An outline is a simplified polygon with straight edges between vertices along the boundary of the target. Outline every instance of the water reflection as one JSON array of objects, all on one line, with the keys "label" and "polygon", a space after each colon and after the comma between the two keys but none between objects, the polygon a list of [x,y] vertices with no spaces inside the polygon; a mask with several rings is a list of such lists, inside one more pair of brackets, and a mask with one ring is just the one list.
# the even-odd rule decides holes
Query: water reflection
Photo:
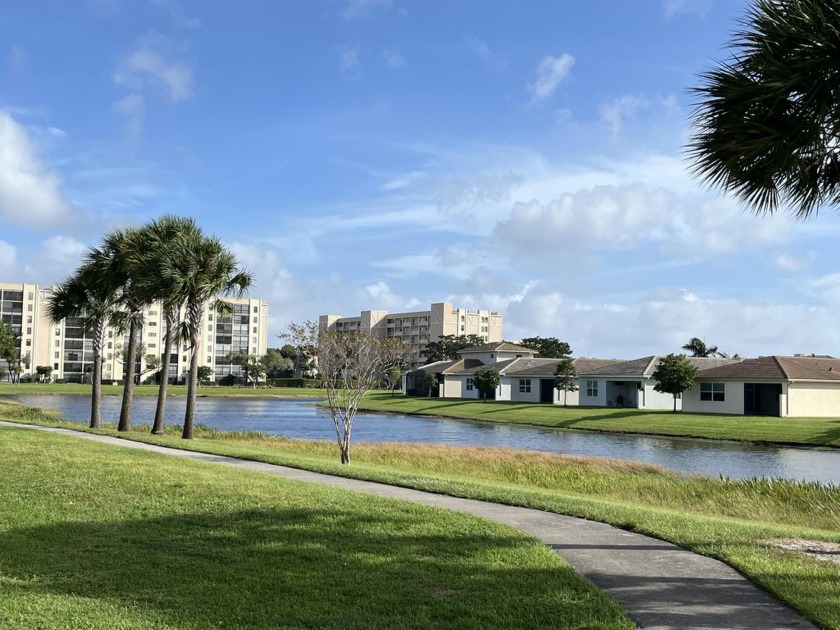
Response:
[{"label": "water reflection", "polygon": [[[381,442],[386,441],[459,445],[512,447],[524,449],[589,456],[602,456],[653,463],[685,473],[746,478],[757,476],[840,483],[840,450],[782,448],[744,445],[707,441],[579,432],[526,426],[499,425],[430,417],[359,413],[354,424],[354,441]],[[316,400],[229,398],[198,398],[195,422],[223,430],[251,430],[297,438],[334,440],[334,429],[328,412],[316,406]],[[89,418],[89,400],[86,396],[63,395],[25,395],[9,397],[32,407],[56,407],[66,419],[86,423]],[[154,397],[135,397],[133,415],[135,424],[151,424],[156,403]],[[120,400],[119,396],[105,396],[102,405],[103,420],[115,422],[119,414]],[[168,423],[180,423],[184,412],[185,398],[169,398],[167,405]]]}]

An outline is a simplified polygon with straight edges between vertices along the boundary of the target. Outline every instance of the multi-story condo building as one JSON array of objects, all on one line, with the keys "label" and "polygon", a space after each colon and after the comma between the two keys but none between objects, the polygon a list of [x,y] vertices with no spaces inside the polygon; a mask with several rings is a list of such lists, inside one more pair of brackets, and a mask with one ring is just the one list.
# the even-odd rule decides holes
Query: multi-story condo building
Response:
[{"label": "multi-story condo building", "polygon": [[319,317],[319,325],[323,328],[353,334],[358,331],[382,338],[397,338],[410,345],[412,354],[412,365],[423,364],[421,352],[426,344],[447,335],[478,335],[486,342],[503,341],[503,318],[500,312],[489,310],[472,310],[454,307],[450,302],[432,303],[429,310],[396,313],[374,310],[362,311],[358,317],[344,317],[336,315],[323,315]]},{"label": "multi-story condo building", "polygon": [[[47,315],[47,305],[52,289],[40,289],[34,284],[0,283],[0,320],[11,325],[13,332],[20,337],[21,356],[29,356],[30,367],[24,370],[22,377],[34,374],[37,366],[48,365],[53,368],[52,378],[72,382],[84,381],[94,365],[92,341],[79,318],[68,318],[56,324],[50,322]],[[241,366],[231,364],[231,355],[240,352],[256,355],[264,355],[267,347],[268,307],[263,300],[255,298],[223,298],[233,306],[233,313],[226,315],[211,311],[205,314],[204,329],[200,350],[199,365],[209,366],[218,382],[229,375],[241,376]],[[161,355],[166,333],[165,317],[159,303],[154,303],[144,311],[144,323],[139,337],[145,351],[138,355],[137,371],[148,378],[153,374],[146,372],[145,355]],[[124,361],[121,351],[126,342],[126,336],[108,328],[103,353],[103,379],[117,381],[122,378]],[[183,382],[188,371],[191,355],[190,348],[174,345],[171,351],[170,382]]]}]

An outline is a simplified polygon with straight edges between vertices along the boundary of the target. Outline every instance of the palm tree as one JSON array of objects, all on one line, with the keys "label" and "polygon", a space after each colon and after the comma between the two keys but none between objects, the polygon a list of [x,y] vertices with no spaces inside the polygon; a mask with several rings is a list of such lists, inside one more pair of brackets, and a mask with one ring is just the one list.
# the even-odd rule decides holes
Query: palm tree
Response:
[{"label": "palm tree", "polygon": [[47,303],[47,314],[51,323],[55,324],[69,317],[81,317],[83,325],[92,342],[94,360],[93,365],[90,428],[100,428],[101,424],[100,412],[102,369],[102,352],[107,324],[113,319],[115,313],[116,293],[114,287],[104,278],[96,273],[92,266],[88,264],[81,267],[63,283],[54,289]]},{"label": "palm tree", "polygon": [[191,353],[186,409],[182,435],[183,439],[192,439],[194,432],[194,413],[198,376],[198,366],[205,313],[208,307],[215,311],[230,311],[230,305],[216,297],[220,295],[232,295],[240,298],[251,286],[253,279],[250,273],[241,269],[234,255],[226,249],[218,238],[199,235],[178,239],[175,246],[186,248],[180,255],[182,260],[189,260],[189,267],[180,270],[181,277],[178,283],[185,298],[185,329],[188,336]]},{"label": "palm tree", "polygon": [[99,248],[92,249],[86,258],[86,265],[90,266],[93,274],[114,289],[121,313],[112,322],[121,334],[128,330],[128,341],[125,355],[124,390],[118,426],[118,431],[129,431],[131,424],[131,414],[136,367],[138,336],[143,323],[143,309],[154,301],[155,296],[149,284],[145,282],[141,270],[143,265],[149,254],[148,250],[149,236],[145,228],[131,228],[124,230],[116,230],[106,236]]},{"label": "palm tree", "polygon": [[189,244],[202,237],[202,232],[193,219],[166,215],[147,225],[145,229],[149,239],[148,243],[149,253],[142,268],[142,274],[151,291],[161,302],[166,325],[158,396],[155,417],[152,429],[152,434],[162,434],[165,418],[165,411],[172,346],[176,342],[187,342],[180,319],[180,312],[187,298],[184,283],[192,266],[192,258]]},{"label": "palm tree", "polygon": [[798,218],[805,219],[822,205],[840,203],[840,107],[840,56],[840,4],[823,0],[755,0],[754,6],[748,10],[731,44],[734,51],[730,60],[701,75],[701,85],[693,90],[698,100],[693,116],[694,131],[688,147],[694,174],[711,186],[733,194],[757,214],[771,213],[782,207],[791,209]]},{"label": "palm tree", "polygon": [[717,346],[707,346],[703,340],[694,336],[686,345],[682,346],[682,349],[691,352],[691,357],[713,357],[719,354]]}]

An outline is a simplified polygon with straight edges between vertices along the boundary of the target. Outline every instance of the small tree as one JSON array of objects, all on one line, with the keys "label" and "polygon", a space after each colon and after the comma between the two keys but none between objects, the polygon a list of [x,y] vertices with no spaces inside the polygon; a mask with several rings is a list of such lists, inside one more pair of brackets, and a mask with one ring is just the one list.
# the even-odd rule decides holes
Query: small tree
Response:
[{"label": "small tree", "polygon": [[501,375],[496,369],[489,367],[483,367],[476,370],[473,375],[474,385],[479,391],[483,399],[489,399],[493,397],[496,389],[499,385],[501,381]]},{"label": "small tree", "polygon": [[50,382],[51,378],[51,375],[53,371],[53,367],[49,365],[43,365],[39,366],[36,366],[36,373],[38,376],[38,382],[41,383]]},{"label": "small tree", "polygon": [[198,367],[198,387],[203,383],[207,383],[213,375],[213,369],[209,366],[203,365]]},{"label": "small tree", "polygon": [[399,366],[392,366],[385,372],[385,382],[386,388],[390,390],[393,396],[396,389],[397,389],[401,381],[402,371]]},{"label": "small tree", "polygon": [[342,464],[348,465],[350,461],[349,449],[353,422],[359,403],[366,392],[378,386],[383,376],[390,367],[406,365],[410,350],[408,345],[394,338],[382,339],[362,333],[347,335],[340,332],[322,329],[314,322],[306,322],[302,324],[291,324],[288,335],[298,348],[305,347],[317,363],[322,386],[327,396],[327,405],[333,421]]},{"label": "small tree", "polygon": [[573,359],[569,357],[565,357],[558,362],[555,371],[554,387],[559,391],[563,391],[563,404],[567,407],[567,393],[577,391],[579,388],[577,384],[577,374]]},{"label": "small tree", "polygon": [[421,352],[426,364],[441,361],[457,361],[460,357],[460,351],[468,347],[483,345],[485,343],[483,337],[473,334],[469,335],[445,335],[440,337],[435,341],[428,342]]},{"label": "small tree", "polygon": [[535,350],[539,358],[562,358],[571,355],[572,350],[568,342],[561,341],[555,337],[544,337],[534,336],[536,337],[524,338],[521,340],[520,345]]},{"label": "small tree", "polygon": [[422,388],[427,392],[427,397],[431,398],[436,386],[438,385],[438,379],[436,374],[432,373],[424,372],[422,379]]},{"label": "small tree", "polygon": [[686,356],[672,353],[662,358],[652,376],[659,382],[653,387],[655,391],[672,394],[674,401],[673,412],[677,411],[676,406],[677,396],[693,386],[698,369],[691,364]]}]

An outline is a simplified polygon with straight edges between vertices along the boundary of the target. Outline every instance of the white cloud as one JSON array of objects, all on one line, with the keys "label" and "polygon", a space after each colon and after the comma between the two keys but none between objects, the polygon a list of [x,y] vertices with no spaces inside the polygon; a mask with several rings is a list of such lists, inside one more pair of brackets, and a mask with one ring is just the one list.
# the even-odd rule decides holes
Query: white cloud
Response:
[{"label": "white cloud", "polygon": [[386,63],[390,68],[395,69],[399,69],[405,67],[406,61],[402,54],[398,52],[394,51],[385,51],[383,54]]},{"label": "white cloud", "polygon": [[365,286],[360,296],[360,302],[364,304],[370,304],[364,309],[379,310],[383,310],[391,312],[398,311],[404,311],[420,307],[422,303],[417,298],[410,298],[394,293],[386,282],[382,281]]},{"label": "white cloud", "polygon": [[617,137],[620,133],[625,119],[634,115],[640,110],[650,107],[649,101],[642,97],[631,95],[624,95],[608,103],[602,104],[599,108],[599,112],[602,119],[606,122],[610,129],[613,137]]},{"label": "white cloud", "polygon": [[712,0],[662,0],[662,6],[666,17],[671,18],[680,14],[694,14],[702,17],[706,15],[712,4]]},{"label": "white cloud", "polygon": [[139,94],[130,94],[114,103],[114,107],[117,112],[126,117],[129,136],[136,140],[141,134],[145,116],[145,100],[143,96]]},{"label": "white cloud", "polygon": [[71,204],[65,199],[61,191],[61,182],[58,176],[48,171],[38,157],[36,147],[26,130],[5,111],[0,111],[0,217],[15,223],[36,227],[46,227],[65,222],[73,211]]},{"label": "white cloud", "polygon": [[536,71],[536,78],[534,82],[528,86],[531,96],[531,103],[539,103],[551,97],[554,93],[559,85],[568,75],[575,61],[574,57],[566,52],[559,57],[546,56],[538,63]]},{"label": "white cloud", "polygon": [[379,188],[384,191],[390,191],[402,189],[409,187],[413,182],[426,178],[426,173],[421,171],[414,171],[391,178]]},{"label": "white cloud", "polygon": [[502,68],[505,64],[498,55],[494,53],[486,42],[474,36],[469,36],[465,38],[467,50],[472,54],[476,56],[492,68]]},{"label": "white cloud", "polygon": [[15,269],[17,262],[17,248],[13,245],[0,239],[0,271],[7,273],[11,273],[13,269]]},{"label": "white cloud", "polygon": [[88,249],[85,244],[70,237],[62,235],[56,235],[45,240],[42,245],[43,258],[61,265],[66,269],[77,266]]},{"label": "white cloud", "polygon": [[337,54],[339,71],[347,78],[355,79],[361,76],[361,71],[362,65],[359,59],[359,53],[358,48],[354,47],[340,46],[335,49]]},{"label": "white cloud", "polygon": [[188,16],[180,3],[175,0],[151,0],[153,4],[168,12],[175,28],[186,28],[193,29],[198,28],[202,25],[200,19]]},{"label": "white cloud", "polygon": [[393,0],[350,0],[343,14],[346,19],[357,19],[371,16],[376,9],[388,10],[393,3]]},{"label": "white cloud", "polygon": [[191,66],[186,62],[169,60],[158,48],[157,38],[148,38],[148,41],[126,56],[119,65],[114,77],[115,82],[120,85],[125,85],[134,90],[141,90],[150,85],[166,93],[173,102],[178,102],[193,96],[193,72]]},{"label": "white cloud", "polygon": [[9,71],[13,74],[17,75],[22,73],[24,69],[26,60],[26,51],[20,45],[12,45],[9,51],[7,60]]}]

